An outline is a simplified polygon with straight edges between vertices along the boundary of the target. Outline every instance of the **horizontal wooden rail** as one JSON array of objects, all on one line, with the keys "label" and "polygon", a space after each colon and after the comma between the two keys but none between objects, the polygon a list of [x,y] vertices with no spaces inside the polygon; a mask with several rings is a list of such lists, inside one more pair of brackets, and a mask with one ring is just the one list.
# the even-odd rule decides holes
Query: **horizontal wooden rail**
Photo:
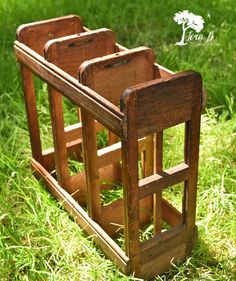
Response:
[{"label": "horizontal wooden rail", "polygon": [[[82,123],[80,122],[72,125],[70,125],[64,128],[64,130],[66,134],[66,142],[70,142],[80,138],[82,138]],[[104,129],[104,125],[103,127],[99,122],[96,121],[96,131],[98,132]]]},{"label": "horizontal wooden rail", "polygon": [[140,180],[139,183],[139,199],[144,198],[153,194],[163,189],[183,181],[187,179],[189,170],[189,166],[183,163],[171,168],[167,170],[164,170],[162,174],[155,174],[153,175]]},{"label": "horizontal wooden rail", "polygon": [[181,225],[174,227],[148,240],[141,243],[141,254],[142,262],[144,263],[158,255],[159,255],[175,247],[175,245],[177,246],[185,241],[186,231],[186,226],[182,225]]},{"label": "horizontal wooden rail", "polygon": [[[119,142],[104,148],[98,150],[99,163],[99,167],[101,167],[117,162],[121,160],[121,142]],[[139,139],[138,144],[139,148],[139,152],[141,152],[145,150],[145,139],[147,138],[141,138],[143,139]]]}]

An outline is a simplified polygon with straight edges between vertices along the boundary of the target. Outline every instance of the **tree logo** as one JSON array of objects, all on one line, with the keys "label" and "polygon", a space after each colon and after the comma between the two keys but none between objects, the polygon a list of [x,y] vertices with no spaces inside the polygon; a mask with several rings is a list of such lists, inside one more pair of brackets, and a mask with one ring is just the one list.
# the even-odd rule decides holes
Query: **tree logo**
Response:
[{"label": "tree logo", "polygon": [[180,41],[175,44],[176,45],[182,46],[188,44],[185,40],[186,31],[191,28],[192,29],[196,31],[198,33],[203,29],[204,25],[204,20],[201,16],[193,14],[187,10],[183,10],[185,11],[177,12],[174,16],[174,21],[177,22],[178,25],[182,25],[182,36]]}]

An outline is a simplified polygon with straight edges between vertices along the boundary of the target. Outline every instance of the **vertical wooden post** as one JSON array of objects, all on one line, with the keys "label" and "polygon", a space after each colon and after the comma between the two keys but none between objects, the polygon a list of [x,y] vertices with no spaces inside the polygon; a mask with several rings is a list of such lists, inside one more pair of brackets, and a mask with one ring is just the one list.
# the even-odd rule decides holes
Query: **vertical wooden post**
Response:
[{"label": "vertical wooden post", "polygon": [[[154,193],[153,197],[154,203],[153,211],[154,223],[154,234],[156,235],[160,233],[161,232],[162,224],[162,192],[160,191],[155,193]],[[161,173],[163,168],[163,132],[160,132],[155,135],[155,169],[156,173]]]},{"label": "vertical wooden post", "polygon": [[27,115],[27,118],[30,138],[32,153],[33,158],[43,165],[43,160],[41,143],[39,126],[36,102],[35,90],[33,76],[32,72],[24,65],[21,64],[21,71],[23,87],[24,96]]},{"label": "vertical wooden post", "polygon": [[130,96],[125,101],[124,110],[127,118],[124,122],[123,127],[122,152],[122,170],[124,193],[124,223],[125,233],[126,253],[131,261],[131,271],[135,272],[136,277],[140,275],[140,247],[139,230],[140,226],[139,217],[139,202],[138,179],[138,137],[136,125],[136,100],[134,96]]},{"label": "vertical wooden post", "polygon": [[99,179],[98,161],[97,150],[97,141],[95,124],[95,120],[89,116],[90,115],[82,110],[81,111],[82,128],[83,142],[83,150],[85,166],[86,175],[87,189],[87,203],[89,216],[94,220],[98,222],[101,218],[101,211],[100,192],[100,188],[98,183]]},{"label": "vertical wooden post", "polygon": [[185,181],[184,186],[184,192],[183,215],[183,220],[186,225],[187,229],[187,240],[186,255],[190,252],[192,248],[195,228],[196,212],[196,200],[197,190],[198,168],[199,153],[200,133],[201,109],[201,101],[200,97],[202,88],[202,84],[201,77],[197,76],[195,79],[195,84],[194,93],[192,97],[192,109],[191,120],[185,123],[185,163],[189,165],[190,170],[188,180]]},{"label": "vertical wooden post", "polygon": [[57,178],[60,185],[64,188],[70,193],[71,192],[70,187],[70,181],[68,161],[68,155],[66,145],[66,138],[64,130],[64,119],[63,114],[62,95],[50,86],[48,86],[49,100],[50,110],[52,125],[52,129],[54,146],[55,152],[54,154],[57,173]]},{"label": "vertical wooden post", "polygon": [[145,177],[150,176],[153,174],[154,170],[154,136],[152,135],[150,135],[146,137],[145,144]]}]

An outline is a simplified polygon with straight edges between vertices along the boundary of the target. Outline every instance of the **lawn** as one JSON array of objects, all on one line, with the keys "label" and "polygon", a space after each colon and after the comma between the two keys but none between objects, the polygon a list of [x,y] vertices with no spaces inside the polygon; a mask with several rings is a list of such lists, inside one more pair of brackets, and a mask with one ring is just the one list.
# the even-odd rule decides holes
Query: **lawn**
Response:
[{"label": "lawn", "polygon": [[[38,182],[30,172],[30,148],[19,69],[13,53],[13,45],[16,29],[20,24],[73,13],[81,16],[86,26],[92,29],[104,27],[112,29],[117,34],[117,41],[127,47],[147,46],[154,49],[156,56],[156,61],[174,71],[193,69],[201,73],[208,96],[207,108],[202,117],[197,213],[197,223],[199,231],[199,239],[191,256],[182,264],[172,266],[168,272],[156,277],[157,280],[236,280],[236,225],[235,214],[236,197],[235,193],[236,179],[236,57],[235,0],[197,1],[159,1],[149,0],[129,1],[119,0],[115,1],[45,0],[36,1],[8,0],[1,0],[0,7],[0,146],[0,280],[138,280],[131,276],[126,277],[95,247],[91,238],[87,237],[63,209],[49,194],[42,183]],[[174,45],[181,37],[181,27],[173,21],[174,13],[186,9],[205,18],[205,27],[202,33],[214,32],[214,39],[208,43],[195,42],[182,47]],[[46,88],[42,83],[36,82],[39,95],[39,114],[42,125],[42,130],[45,137],[50,133],[50,120],[45,100]],[[174,129],[168,132],[165,139],[166,156],[178,155],[182,132]],[[174,192],[166,194],[178,205],[178,198]],[[46,138],[45,146],[49,144],[50,139]],[[68,121],[73,113],[67,115]],[[166,159],[166,166],[170,164]]]}]

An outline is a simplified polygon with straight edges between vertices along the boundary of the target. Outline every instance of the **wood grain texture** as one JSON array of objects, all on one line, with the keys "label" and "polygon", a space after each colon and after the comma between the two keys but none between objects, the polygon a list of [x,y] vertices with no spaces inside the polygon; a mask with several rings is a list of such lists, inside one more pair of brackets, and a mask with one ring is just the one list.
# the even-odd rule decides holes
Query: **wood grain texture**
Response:
[{"label": "wood grain texture", "polygon": [[82,84],[87,86],[94,90],[103,97],[105,98],[115,105],[119,104],[120,97],[122,93],[126,88],[136,84],[148,81],[153,79],[154,75],[154,55],[152,50],[148,48],[144,47],[140,47],[128,51],[124,51],[113,55],[110,55],[84,62],[79,69],[79,80]]},{"label": "wood grain texture", "polygon": [[[154,231],[154,235],[161,233],[162,225],[162,203],[161,205],[162,199],[162,191],[160,190],[153,194],[153,217]],[[155,145],[154,146],[154,164],[155,162],[154,169],[156,174],[160,174],[162,173],[163,165],[163,132],[160,132],[155,134],[154,141]]]},{"label": "wood grain texture", "polygon": [[45,56],[48,61],[52,62],[66,72],[76,78],[77,78],[78,74],[78,68],[84,61],[110,54],[115,53],[116,49],[116,39],[114,34],[111,30],[104,28],[95,30],[72,35],[51,40],[47,42],[44,48]]},{"label": "wood grain texture", "polygon": [[33,76],[31,72],[26,66],[21,64],[22,88],[23,88],[25,104],[27,116],[28,126],[31,146],[32,154],[33,158],[42,164],[44,164],[44,158],[43,160],[41,141],[40,137],[40,133],[36,103],[35,89],[34,84]]},{"label": "wood grain texture", "polygon": [[138,178],[138,134],[136,124],[136,108],[137,108],[135,95],[133,95],[126,99],[122,109],[127,117],[126,121],[123,127],[122,152],[122,169],[124,205],[124,218],[125,238],[126,254],[130,259],[132,272],[135,272],[135,275],[139,276],[141,272],[140,271],[140,248],[139,231],[140,227],[139,216],[139,201]]},{"label": "wood grain texture", "polygon": [[85,167],[86,174],[87,200],[88,213],[91,218],[96,221],[100,221],[101,215],[100,191],[99,184],[99,177],[97,149],[97,140],[96,135],[95,120],[85,112],[81,111],[82,126],[83,140],[83,151]]},{"label": "wood grain texture", "polygon": [[145,178],[139,181],[139,194],[140,198],[143,198],[153,194],[154,193],[158,192],[165,188],[167,188],[181,182],[185,181],[188,177],[189,169],[188,165],[184,164],[180,164],[178,165],[168,169],[161,172],[161,174],[155,174],[151,176]]},{"label": "wood grain texture", "polygon": [[188,72],[184,72],[173,75],[171,78],[154,80],[150,82],[132,87],[126,90],[121,98],[121,103],[127,95],[137,92],[137,124],[140,137],[156,132],[160,132],[167,128],[191,120],[192,104],[192,92],[194,87],[195,79],[197,79],[198,74],[190,71]]},{"label": "wood grain texture", "polygon": [[196,212],[196,204],[198,172],[199,149],[200,137],[201,110],[202,81],[202,79],[200,75],[197,75],[194,80],[193,95],[192,105],[191,120],[186,122],[185,131],[185,162],[189,167],[189,178],[185,181],[184,194],[185,204],[183,208],[183,214],[184,222],[187,227],[187,253],[188,255],[192,248],[193,233],[195,228]]},{"label": "wood grain texture", "polygon": [[26,24],[19,26],[16,32],[17,40],[25,44],[40,55],[43,56],[43,52],[44,46],[47,41],[51,39],[82,32],[83,28],[82,22],[79,16],[71,15],[68,16],[60,17],[52,19]]}]

